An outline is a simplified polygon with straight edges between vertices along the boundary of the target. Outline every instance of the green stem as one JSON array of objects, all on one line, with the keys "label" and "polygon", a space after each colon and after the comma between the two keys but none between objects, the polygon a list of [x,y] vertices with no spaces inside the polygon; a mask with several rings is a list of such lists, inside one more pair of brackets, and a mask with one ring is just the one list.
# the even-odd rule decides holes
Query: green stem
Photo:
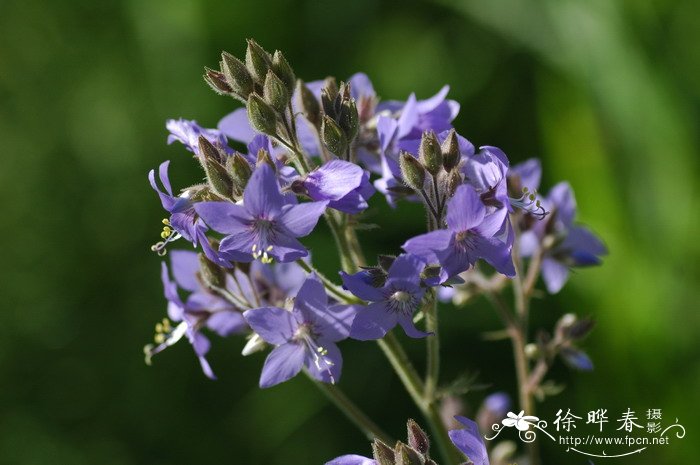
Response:
[{"label": "green stem", "polygon": [[430,301],[424,308],[424,313],[426,321],[426,331],[433,334],[426,338],[427,366],[424,394],[425,399],[429,402],[435,399],[439,376],[440,364],[438,323],[437,312],[437,300],[434,290],[431,294]]},{"label": "green stem", "polygon": [[367,438],[371,441],[377,438],[388,444],[392,444],[394,440],[379,427],[358,407],[353,403],[337,385],[330,384],[321,382],[311,377],[308,372],[304,370],[305,374],[348,419],[364,433]]},{"label": "green stem", "polygon": [[334,283],[328,278],[303,260],[300,259],[295,262],[308,273],[315,273],[323,284],[328,292],[342,302],[353,304],[359,303],[362,301],[352,295],[346,292],[339,286]]},{"label": "green stem", "polygon": [[326,211],[324,216],[329,227],[330,228],[340,253],[341,267],[345,272],[350,273],[357,271],[357,263],[354,263],[352,257],[352,252],[345,233],[334,214],[332,211]]},{"label": "green stem", "polygon": [[395,335],[390,332],[384,338],[377,341],[381,349],[396,372],[410,396],[425,418],[433,435],[433,440],[444,460],[446,465],[455,465],[464,461],[452,444],[445,426],[440,416],[436,400],[427,401],[423,395],[423,384],[419,376]]}]

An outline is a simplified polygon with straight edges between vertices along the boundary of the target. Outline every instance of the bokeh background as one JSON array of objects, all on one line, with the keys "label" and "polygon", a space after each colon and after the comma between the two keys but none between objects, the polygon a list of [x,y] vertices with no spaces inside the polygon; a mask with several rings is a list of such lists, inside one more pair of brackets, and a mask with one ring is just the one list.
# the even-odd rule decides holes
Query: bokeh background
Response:
[{"label": "bokeh background", "polygon": [[[331,74],[343,78],[361,69],[368,73],[382,98],[405,99],[412,90],[425,99],[447,82],[462,108],[455,126],[477,145],[498,144],[515,162],[535,155],[544,161],[545,187],[567,178],[576,189],[581,219],[602,235],[612,252],[600,269],[580,271],[560,295],[533,303],[536,325],[549,328],[566,311],[595,316],[598,326],[585,345],[597,367],[591,374],[572,373],[558,365],[551,375],[569,388],[540,406],[541,416],[551,419],[562,406],[584,416],[587,410],[603,407],[612,412],[663,408],[665,423],[678,418],[688,429],[687,438],[617,463],[693,463],[698,457],[700,357],[698,173],[700,98],[700,5],[696,0],[586,0],[390,1],[194,0],[69,1],[0,0],[0,186],[3,202],[0,217],[1,274],[0,283],[0,458],[1,464],[319,464],[344,452],[370,453],[367,442],[303,377],[264,392],[256,387],[263,356],[240,357],[241,339],[216,340],[210,359],[220,378],[216,383],[204,378],[187,343],[168,350],[146,367],[141,350],[165,309],[159,278],[159,259],[148,249],[158,238],[163,212],[145,177],[148,170],[171,158],[175,186],[182,186],[201,175],[181,146],[166,146],[165,118],[186,117],[211,127],[237,104],[212,93],[201,79],[203,65],[216,66],[220,49],[242,55],[245,37],[255,37],[266,49],[282,48],[299,76],[311,80]],[[491,390],[515,391],[509,343],[484,341],[482,333],[499,325],[483,301],[465,308],[444,310],[445,381],[466,371],[490,387],[463,396],[469,414]],[[418,415],[374,344],[344,343],[346,366],[342,385],[390,432],[401,437],[406,417]],[[394,251],[408,235],[421,231],[421,210],[408,205],[391,212],[377,196],[372,220],[383,228],[362,234],[369,251]],[[309,241],[322,269],[331,272],[337,265],[327,231],[320,229]],[[587,463],[545,444],[545,463]],[[422,365],[422,342],[409,345],[417,364]]]}]

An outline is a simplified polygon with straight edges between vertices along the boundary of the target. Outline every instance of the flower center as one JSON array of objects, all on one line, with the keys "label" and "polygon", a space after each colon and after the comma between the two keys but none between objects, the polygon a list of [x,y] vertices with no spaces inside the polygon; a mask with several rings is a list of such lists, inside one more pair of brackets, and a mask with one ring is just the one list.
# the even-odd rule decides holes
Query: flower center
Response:
[{"label": "flower center", "polygon": [[466,252],[473,251],[476,247],[473,240],[476,234],[470,230],[459,231],[455,236],[455,247],[461,252]]},{"label": "flower center", "polygon": [[414,295],[407,291],[403,290],[395,290],[390,295],[387,301],[388,307],[390,311],[400,313],[404,315],[412,315],[417,303]]}]

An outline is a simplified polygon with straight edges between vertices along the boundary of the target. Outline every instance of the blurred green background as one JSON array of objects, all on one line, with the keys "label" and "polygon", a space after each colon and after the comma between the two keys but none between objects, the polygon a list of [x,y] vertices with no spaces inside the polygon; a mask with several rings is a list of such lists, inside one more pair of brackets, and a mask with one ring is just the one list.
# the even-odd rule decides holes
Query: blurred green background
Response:
[{"label": "blurred green background", "polygon": [[[662,407],[667,424],[677,418],[689,430],[686,438],[615,464],[693,463],[698,457],[700,370],[697,334],[700,329],[698,176],[700,92],[700,3],[694,0],[623,0],[345,1],[86,1],[0,0],[0,187],[4,200],[0,230],[3,269],[0,281],[0,464],[319,464],[344,452],[370,453],[368,444],[303,377],[264,392],[256,387],[263,356],[240,357],[241,339],[216,340],[210,359],[220,381],[210,382],[201,373],[190,348],[185,342],[157,357],[152,368],[144,365],[141,348],[152,338],[153,324],[166,313],[159,277],[159,259],[148,249],[158,238],[163,212],[145,177],[148,170],[171,158],[173,183],[181,187],[201,175],[182,146],[165,146],[165,118],[186,117],[211,127],[236,104],[211,92],[201,79],[203,65],[216,66],[221,49],[242,55],[245,37],[255,37],[266,49],[282,48],[299,75],[308,80],[366,70],[382,98],[404,99],[412,90],[425,99],[448,82],[462,109],[455,126],[477,145],[498,144],[515,162],[535,155],[544,159],[545,188],[564,178],[576,189],[581,219],[602,235],[612,252],[600,269],[579,271],[560,295],[533,303],[536,324],[548,328],[566,311],[593,315],[599,324],[586,344],[597,370],[579,375],[557,365],[552,376],[568,385],[567,392],[540,405],[541,416],[550,419],[563,406],[583,416],[588,409],[607,407],[611,413]],[[479,302],[469,308],[444,310],[445,380],[467,370],[492,389],[514,392],[509,343],[484,341],[482,331],[499,326],[488,307]],[[418,415],[374,344],[343,343],[346,361],[343,386],[395,436],[402,436],[406,417]],[[392,212],[378,196],[370,219],[384,227],[361,236],[371,251],[395,252],[406,236],[421,231],[421,211],[408,205]],[[306,241],[329,273],[337,266],[327,232],[321,229]],[[587,463],[545,444],[545,463]],[[470,414],[487,392],[476,390],[463,398]],[[413,342],[409,349],[421,366],[423,343]]]}]

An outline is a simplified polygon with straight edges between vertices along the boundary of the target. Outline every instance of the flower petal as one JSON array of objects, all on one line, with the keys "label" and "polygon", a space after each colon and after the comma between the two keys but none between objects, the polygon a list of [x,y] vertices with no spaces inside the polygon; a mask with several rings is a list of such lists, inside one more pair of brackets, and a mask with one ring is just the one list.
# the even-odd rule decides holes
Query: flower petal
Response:
[{"label": "flower petal", "polygon": [[376,461],[372,459],[357,455],[351,454],[349,455],[344,455],[336,458],[326,463],[325,465],[377,465]]},{"label": "flower petal", "polygon": [[343,361],[341,353],[336,344],[323,339],[318,341],[318,350],[314,353],[309,353],[307,350],[305,364],[311,376],[320,381],[333,384],[337,383],[340,379],[342,369]]},{"label": "flower petal", "polygon": [[483,439],[480,434],[477,424],[473,421],[467,418],[460,416],[454,418],[466,427],[463,429],[449,431],[448,433],[454,445],[475,465],[489,465],[489,461],[487,451]]},{"label": "flower petal", "polygon": [[454,195],[448,203],[447,210],[446,221],[450,229],[454,231],[465,231],[473,228],[477,226],[482,222],[485,215],[485,208],[479,196],[472,186],[464,184],[458,187]]},{"label": "flower petal", "polygon": [[556,294],[561,290],[568,279],[569,274],[569,270],[567,266],[552,258],[546,257],[542,260],[542,276],[549,294]]},{"label": "flower petal", "polygon": [[296,237],[302,237],[308,235],[315,227],[320,217],[324,212],[328,204],[328,201],[321,201],[317,202],[308,202],[302,203],[285,208],[284,213],[276,220],[293,235]]},{"label": "flower petal", "polygon": [[363,271],[350,275],[342,271],[341,270],[340,274],[344,287],[350,291],[353,294],[361,299],[368,301],[380,301],[384,299],[380,289],[371,285],[370,277]]},{"label": "flower petal", "polygon": [[300,372],[303,365],[306,351],[302,344],[294,342],[290,342],[281,345],[272,350],[266,359],[261,375],[259,383],[261,388],[267,388],[290,379]]},{"label": "flower petal", "polygon": [[221,119],[218,124],[218,129],[225,135],[231,139],[247,144],[255,137],[256,133],[252,128],[248,120],[246,108],[239,108]]},{"label": "flower petal", "polygon": [[336,159],[328,162],[312,172],[308,174],[303,183],[310,197],[315,200],[338,200],[353,190],[360,186],[364,172],[358,165],[345,161]]},{"label": "flower petal", "polygon": [[254,218],[260,218],[273,219],[278,215],[285,203],[284,198],[280,191],[279,185],[274,171],[268,164],[264,163],[255,169],[244,191],[244,207]]},{"label": "flower petal", "polygon": [[200,265],[197,253],[191,251],[181,250],[171,250],[170,257],[172,273],[176,283],[181,288],[191,292],[194,292],[202,288],[196,276],[199,271]]},{"label": "flower petal", "polygon": [[416,255],[408,254],[400,254],[393,262],[388,271],[388,280],[400,280],[410,282],[416,284],[420,283],[420,275],[425,267],[425,262]]},{"label": "flower petal", "polygon": [[407,252],[422,258],[428,263],[437,263],[438,261],[435,251],[447,249],[450,245],[453,235],[452,231],[446,230],[437,230],[428,233],[413,237],[403,244],[402,248]]},{"label": "flower petal", "polygon": [[277,307],[264,307],[249,310],[243,313],[243,316],[252,329],[268,343],[279,345],[285,343],[293,338],[294,334],[298,327],[298,323],[295,319],[291,312]]},{"label": "flower petal", "polygon": [[235,234],[247,229],[253,220],[251,216],[244,207],[228,202],[201,202],[194,205],[195,210],[200,217],[213,229],[223,234]]},{"label": "flower petal", "polygon": [[408,315],[402,317],[398,319],[398,323],[399,323],[408,337],[415,338],[422,338],[433,335],[433,333],[426,332],[418,330],[415,326],[413,322],[412,315]]},{"label": "flower petal", "polygon": [[353,321],[350,333],[350,337],[357,340],[370,340],[379,339],[385,336],[388,331],[395,327],[398,321],[397,313],[389,311],[383,303],[373,303],[363,309],[359,310]]}]

